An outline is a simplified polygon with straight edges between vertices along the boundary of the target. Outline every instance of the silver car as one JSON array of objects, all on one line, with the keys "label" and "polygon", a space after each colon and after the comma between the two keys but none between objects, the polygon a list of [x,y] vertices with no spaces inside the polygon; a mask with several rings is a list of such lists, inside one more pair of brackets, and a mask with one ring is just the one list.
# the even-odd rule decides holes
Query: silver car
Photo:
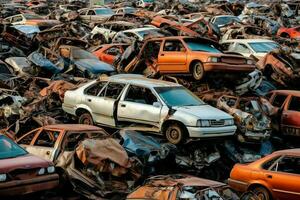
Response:
[{"label": "silver car", "polygon": [[141,75],[123,74],[125,75],[116,75],[92,81],[81,87],[75,90],[67,91],[64,98],[63,109],[66,112],[79,118],[79,123],[88,124],[95,124],[119,128],[129,128],[142,131],[148,131],[164,135],[171,143],[176,144],[183,142],[187,137],[196,138],[209,138],[234,135],[236,128],[232,116],[205,103],[192,93],[181,85],[169,82],[145,78]]}]

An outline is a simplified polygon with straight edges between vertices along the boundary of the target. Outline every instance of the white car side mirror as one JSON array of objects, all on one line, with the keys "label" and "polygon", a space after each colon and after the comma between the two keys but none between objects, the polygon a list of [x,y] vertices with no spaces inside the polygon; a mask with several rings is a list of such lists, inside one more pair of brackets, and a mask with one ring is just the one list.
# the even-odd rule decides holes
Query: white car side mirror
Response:
[{"label": "white car side mirror", "polygon": [[159,108],[162,106],[160,102],[154,102],[153,105],[154,107]]}]

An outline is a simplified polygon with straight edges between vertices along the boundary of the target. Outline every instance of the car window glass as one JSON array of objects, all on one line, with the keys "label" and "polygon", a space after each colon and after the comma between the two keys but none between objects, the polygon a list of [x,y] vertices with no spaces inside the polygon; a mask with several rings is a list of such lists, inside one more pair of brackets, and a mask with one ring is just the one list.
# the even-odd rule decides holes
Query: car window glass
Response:
[{"label": "car window glass", "polygon": [[125,85],[124,84],[114,83],[109,83],[105,89],[103,90],[99,96],[104,97],[115,99],[117,99],[121,93]]},{"label": "car window glass", "polygon": [[131,102],[140,103],[144,104],[153,105],[154,102],[158,102],[157,98],[156,97],[151,91],[150,89],[136,86],[130,86],[126,96],[124,100],[127,101]]},{"label": "car window glass", "polygon": [[300,157],[285,156],[280,160],[276,164],[273,168],[272,170],[274,171],[281,172],[289,173],[294,174],[300,174]]},{"label": "car window glass", "polygon": [[289,104],[288,110],[295,111],[300,111],[300,97],[296,97],[294,95],[291,99],[290,103]]},{"label": "car window glass", "polygon": [[41,130],[43,131],[41,132],[36,140],[34,145],[38,146],[49,147],[54,147],[55,142],[55,138],[54,137],[53,132],[45,130]]},{"label": "car window glass", "polygon": [[30,144],[33,139],[35,135],[38,131],[38,130],[35,131],[29,134],[23,138],[17,143],[19,144],[30,145]]},{"label": "car window glass", "polygon": [[270,160],[269,160],[262,165],[262,168],[266,170],[270,170],[269,169],[274,163],[274,162],[278,160],[280,156],[277,156],[275,157]]},{"label": "car window glass", "polygon": [[91,11],[88,11],[87,15],[95,15],[95,12],[93,10],[89,10]]},{"label": "car window glass", "polygon": [[18,22],[22,21],[23,18],[21,16],[17,16],[12,18],[12,23],[17,22]]},{"label": "car window glass", "polygon": [[287,96],[286,95],[282,95],[278,94],[279,95],[276,95],[273,101],[272,105],[276,107],[281,107],[285,100],[286,100]]},{"label": "car window glass", "polygon": [[248,47],[246,45],[242,44],[236,44],[235,51],[242,53],[250,53],[250,51]]},{"label": "car window glass", "polygon": [[181,41],[177,40],[173,40],[175,41],[167,41],[165,42],[163,50],[165,51],[169,51],[184,52],[185,50],[185,49]]},{"label": "car window glass", "polygon": [[100,92],[103,87],[104,87],[107,82],[101,81],[102,82],[98,82],[87,88],[84,93],[88,95],[95,96],[97,96]]}]

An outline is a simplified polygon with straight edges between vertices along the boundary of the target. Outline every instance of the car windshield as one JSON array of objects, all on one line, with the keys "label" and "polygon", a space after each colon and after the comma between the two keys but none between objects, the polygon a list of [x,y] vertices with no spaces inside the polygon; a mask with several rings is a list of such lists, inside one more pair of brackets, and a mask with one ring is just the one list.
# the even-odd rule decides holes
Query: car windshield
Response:
[{"label": "car windshield", "polygon": [[98,58],[91,53],[82,49],[76,48],[75,50],[74,48],[72,52],[74,53],[72,55],[74,60],[85,59],[94,59],[98,60],[96,59]]},{"label": "car windshield", "polygon": [[113,15],[114,13],[111,9],[107,8],[104,8],[100,9],[95,9],[96,14],[99,15]]},{"label": "car windshield", "polygon": [[146,3],[153,3],[155,1],[151,0],[142,0]]},{"label": "car windshield", "polygon": [[135,13],[137,11],[133,8],[125,8],[124,11],[125,9],[125,13]]},{"label": "car windshield", "polygon": [[206,104],[202,101],[196,96],[191,92],[183,87],[179,87],[156,87],[155,89],[158,94],[165,103],[169,106],[198,106]]},{"label": "car windshield", "polygon": [[226,17],[220,17],[215,20],[214,24],[219,26],[221,25],[225,25],[229,24],[233,22],[241,22],[239,19],[239,18],[232,16],[228,16]]},{"label": "car windshield", "polygon": [[41,16],[37,15],[30,14],[27,14],[23,16],[28,20],[42,20],[43,18]]},{"label": "car windshield", "polygon": [[254,51],[260,53],[267,53],[275,49],[279,48],[279,45],[277,43],[273,42],[253,42],[249,43],[249,44]]},{"label": "car windshield", "polygon": [[200,51],[214,53],[223,53],[212,43],[207,42],[209,41],[200,41],[193,39],[187,39],[183,40],[185,41],[190,50],[195,51]]},{"label": "car windshield", "polygon": [[147,30],[139,31],[137,32],[139,36],[140,34],[140,37],[144,38],[146,35],[158,36],[162,36],[163,35],[159,33],[157,29],[151,29]]},{"label": "car windshield", "polygon": [[22,156],[28,154],[25,150],[16,144],[11,140],[5,136],[4,135],[0,135],[0,159],[14,158],[17,157]]}]

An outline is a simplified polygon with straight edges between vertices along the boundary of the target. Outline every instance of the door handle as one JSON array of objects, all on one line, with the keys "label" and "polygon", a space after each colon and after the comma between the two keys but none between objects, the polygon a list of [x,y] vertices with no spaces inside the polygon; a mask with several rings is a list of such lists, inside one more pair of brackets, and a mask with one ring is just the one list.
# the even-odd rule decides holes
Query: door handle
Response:
[{"label": "door handle", "polygon": [[161,54],[161,56],[164,56],[166,54]]},{"label": "door handle", "polygon": [[267,178],[272,179],[272,175],[267,174],[267,176],[266,174]]},{"label": "door handle", "polygon": [[47,150],[46,155],[50,155],[50,151],[48,151]]},{"label": "door handle", "polygon": [[87,99],[88,103],[89,102],[93,101],[91,99]]},{"label": "door handle", "polygon": [[126,105],[125,104],[121,104],[121,107],[126,107]]}]

